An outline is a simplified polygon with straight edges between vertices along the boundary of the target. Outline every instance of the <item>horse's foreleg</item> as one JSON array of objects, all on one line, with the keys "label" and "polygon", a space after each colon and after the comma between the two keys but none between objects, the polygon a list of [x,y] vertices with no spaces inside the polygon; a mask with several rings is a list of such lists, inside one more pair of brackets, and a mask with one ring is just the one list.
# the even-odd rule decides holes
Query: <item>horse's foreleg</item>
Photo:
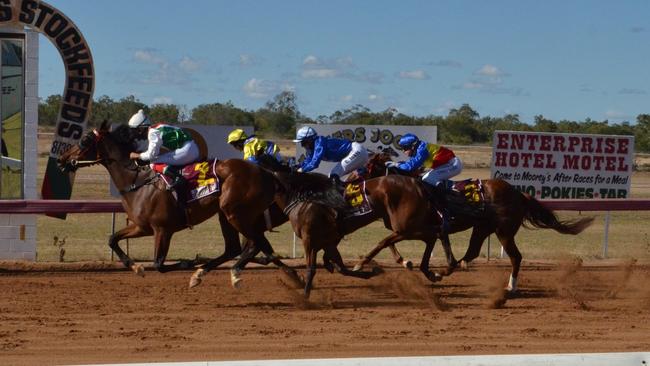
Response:
[{"label": "horse's foreleg", "polygon": [[313,280],[315,276],[316,272],[316,268],[317,252],[315,249],[312,249],[307,240],[303,240],[303,244],[305,247],[305,252],[307,253],[306,260],[306,264],[307,270],[304,290],[304,294],[305,298],[309,298],[313,285]]},{"label": "horse's foreleg", "polygon": [[[393,232],[388,236],[378,243],[375,248],[373,248],[370,252],[365,255],[363,259],[354,266],[354,271],[358,271],[362,269],[364,265],[368,263],[382,250],[388,246],[392,246],[395,243],[404,240],[404,235]],[[399,255],[399,254],[395,248],[395,252]]]},{"label": "horse's foreleg", "polygon": [[413,266],[413,264],[411,260],[405,260],[401,255],[394,244],[392,244],[388,246],[396,262],[404,267],[409,270],[412,270]]},{"label": "horse's foreleg", "polygon": [[274,264],[280,268],[289,278],[293,283],[296,288],[301,288],[305,286],[304,281],[302,277],[298,274],[296,270],[288,266],[280,260],[278,255],[274,251],[269,241],[265,237],[263,233],[259,233],[255,240],[255,245],[265,254],[266,258],[262,260],[259,260],[255,258],[252,258],[251,261],[266,265],[270,262]]},{"label": "horse's foreleg", "polygon": [[432,272],[429,268],[430,259],[435,243],[436,239],[435,237],[432,239],[423,239],[425,243],[425,248],[420,265],[420,270],[425,276],[428,279],[432,282],[436,282],[441,280],[443,278],[440,274]]},{"label": "horse's foreleg", "polygon": [[244,268],[246,264],[252,260],[260,251],[259,247],[255,245],[253,241],[247,239],[244,249],[239,258],[233,266],[231,270],[231,283],[234,288],[239,289],[241,286],[241,281],[240,275]]},{"label": "horse's foreleg", "polygon": [[176,270],[181,270],[193,268],[195,264],[195,260],[186,261],[188,260],[180,261],[171,265],[166,265],[164,264],[170,245],[173,232],[162,229],[155,229],[154,232],[155,241],[154,260],[154,267],[159,273],[164,273]]},{"label": "horse's foreleg", "polygon": [[134,238],[140,237],[153,234],[151,233],[153,232],[144,230],[134,223],[133,223],[128,226],[111,235],[109,239],[109,247],[115,252],[122,263],[128,268],[133,270],[137,274],[144,277],[144,268],[141,264],[136,264],[121,248],[119,245],[119,241],[123,239]]},{"label": "horse's foreleg", "polygon": [[456,260],[451,248],[449,237],[446,233],[445,235],[441,236],[440,238],[445,255],[447,263],[447,267],[446,272],[441,274],[446,276],[451,274],[458,265],[458,261]]}]

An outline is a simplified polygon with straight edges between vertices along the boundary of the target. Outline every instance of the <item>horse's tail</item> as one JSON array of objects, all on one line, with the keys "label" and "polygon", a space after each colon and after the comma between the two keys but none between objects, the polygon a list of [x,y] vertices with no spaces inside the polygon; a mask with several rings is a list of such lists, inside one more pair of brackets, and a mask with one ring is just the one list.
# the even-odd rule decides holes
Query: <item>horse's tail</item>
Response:
[{"label": "horse's tail", "polygon": [[524,200],[526,208],[525,220],[534,227],[544,229],[552,229],[562,234],[569,234],[574,235],[578,234],[591,225],[594,219],[593,217],[587,217],[579,219],[562,221],[558,219],[554,212],[550,209],[544,206],[536,199],[528,195],[524,195]]}]

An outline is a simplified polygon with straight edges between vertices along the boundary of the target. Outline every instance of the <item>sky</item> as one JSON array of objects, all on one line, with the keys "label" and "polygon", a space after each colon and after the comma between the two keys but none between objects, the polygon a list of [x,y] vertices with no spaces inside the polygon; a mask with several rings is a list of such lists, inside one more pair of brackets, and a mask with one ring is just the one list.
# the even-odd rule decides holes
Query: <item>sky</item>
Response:
[{"label": "sky", "polygon": [[[564,119],[581,121],[585,119],[634,122],[638,114],[650,112],[650,2],[646,1],[444,1],[344,1],[336,0],[320,1],[110,0],[51,0],[47,1],[72,19],[83,33],[93,53],[96,76],[95,98],[106,95],[116,100],[132,94],[145,103],[174,103],[190,110],[200,104],[230,101],[236,106],[254,111],[285,89],[295,92],[300,112],[312,118],[361,104],[377,112],[392,108],[411,116],[444,115],[467,102],[482,116],[498,117],[511,113],[519,114],[523,122],[531,123],[537,114],[556,121]],[[64,82],[63,64],[55,48],[41,35],[39,97],[62,93]]]}]

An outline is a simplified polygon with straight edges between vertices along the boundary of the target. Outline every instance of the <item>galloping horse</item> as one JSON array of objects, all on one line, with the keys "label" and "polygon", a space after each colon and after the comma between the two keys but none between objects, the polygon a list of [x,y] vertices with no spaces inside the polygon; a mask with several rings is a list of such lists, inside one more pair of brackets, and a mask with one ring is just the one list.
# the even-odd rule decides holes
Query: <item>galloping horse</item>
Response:
[{"label": "galloping horse", "polygon": [[[514,237],[522,225],[529,224],[536,228],[545,229],[552,229],[562,234],[568,234],[575,235],[581,232],[593,222],[593,217],[563,221],[559,220],[553,211],[542,205],[539,201],[527,194],[521,193],[504,180],[496,179],[482,180],[484,202],[485,207],[481,215],[466,215],[472,210],[462,210],[458,212],[451,212],[454,217],[450,224],[450,232],[454,233],[473,228],[469,246],[461,262],[469,263],[478,256],[484,240],[491,234],[495,233],[500,242],[511,261],[512,269],[507,290],[516,292],[517,286],[517,279],[522,257],[516,245]],[[399,174],[399,170],[387,169],[385,163],[391,159],[387,153],[373,155],[367,166],[366,173],[369,178],[397,173]],[[360,261],[355,268],[361,268],[367,263],[385,247],[394,245],[398,240],[385,240],[381,242]],[[449,269],[452,270],[458,263],[454,258],[450,248],[448,236],[441,237],[447,257]],[[420,181],[417,185],[426,184]]]},{"label": "galloping horse", "polygon": [[275,175],[280,183],[276,190],[276,202],[287,214],[297,236],[302,239],[306,257],[307,271],[305,282],[305,297],[309,296],[316,271],[316,256],[319,250],[324,250],[323,260],[326,268],[331,272],[335,269],[343,275],[364,278],[369,278],[377,274],[377,271],[366,272],[348,270],[344,264],[336,246],[344,236],[379,219],[383,220],[384,226],[393,232],[381,242],[395,242],[403,240],[422,240],[427,244],[420,269],[430,281],[437,281],[437,276],[428,269],[428,260],[436,240],[436,232],[430,229],[435,221],[435,214],[425,197],[425,193],[415,178],[395,175],[365,180],[365,193],[373,210],[358,216],[345,216],[345,208],[347,204],[328,178],[316,173],[296,173],[276,172]]},{"label": "galloping horse", "polygon": [[[121,200],[131,224],[115,233],[109,238],[109,244],[125,266],[139,275],[144,275],[144,266],[135,263],[117,244],[123,239],[154,235],[154,266],[160,272],[191,268],[195,267],[195,261],[183,261],[170,265],[164,264],[173,234],[191,225],[196,225],[217,214],[225,242],[225,250],[223,254],[202,266],[192,277],[190,287],[197,285],[208,271],[242,253],[238,232],[249,241],[245,250],[253,256],[260,250],[268,257],[262,263],[273,262],[296,280],[301,281],[296,272],[282,263],[275,255],[269,242],[264,236],[265,227],[262,213],[273,204],[275,180],[271,173],[245,161],[236,159],[215,162],[215,172],[220,181],[220,192],[187,203],[188,223],[173,195],[156,173],[147,167],[141,167],[129,158],[129,153],[134,150],[128,127],[122,124],[110,132],[108,122],[103,122],[99,129],[85,133],[78,146],[73,146],[58,159],[59,166],[65,171],[74,171],[79,168],[100,163],[106,168],[121,194]],[[272,224],[278,225],[286,221],[286,217],[276,208]],[[237,262],[238,269],[252,258]]]}]

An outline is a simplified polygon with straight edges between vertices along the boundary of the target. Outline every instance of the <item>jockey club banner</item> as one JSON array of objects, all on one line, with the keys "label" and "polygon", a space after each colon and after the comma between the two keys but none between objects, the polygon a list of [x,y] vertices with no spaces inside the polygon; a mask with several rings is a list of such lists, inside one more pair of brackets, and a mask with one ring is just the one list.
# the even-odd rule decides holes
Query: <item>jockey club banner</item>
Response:
[{"label": "jockey club banner", "polygon": [[[437,126],[431,126],[380,125],[358,125],[336,124],[305,124],[296,126],[296,131],[303,126],[309,126],[315,129],[319,135],[346,139],[360,143],[366,147],[369,152],[375,152],[386,151],[396,154],[392,159],[396,161],[404,161],[409,159],[398,147],[397,143],[402,136],[407,133],[415,134],[421,140],[431,143],[437,143]],[[314,171],[328,175],[335,163],[322,161],[319,167]],[[296,145],[296,161],[303,161],[306,152],[298,142]]]},{"label": "jockey club banner", "polygon": [[0,0],[0,25],[7,24],[13,26],[17,25],[31,28],[47,37],[59,51],[66,71],[65,86],[62,98],[62,103],[57,120],[54,140],[50,152],[42,189],[42,199],[69,199],[71,195],[73,175],[61,172],[57,167],[56,159],[72,145],[77,144],[83,133],[90,113],[94,88],[94,68],[91,53],[87,43],[80,31],[72,21],[60,11],[43,1],[37,0]]},{"label": "jockey club banner", "polygon": [[565,199],[630,198],[631,177],[634,160],[634,136],[545,133],[505,131],[494,131],[491,177],[504,179],[521,191],[539,199]]}]

